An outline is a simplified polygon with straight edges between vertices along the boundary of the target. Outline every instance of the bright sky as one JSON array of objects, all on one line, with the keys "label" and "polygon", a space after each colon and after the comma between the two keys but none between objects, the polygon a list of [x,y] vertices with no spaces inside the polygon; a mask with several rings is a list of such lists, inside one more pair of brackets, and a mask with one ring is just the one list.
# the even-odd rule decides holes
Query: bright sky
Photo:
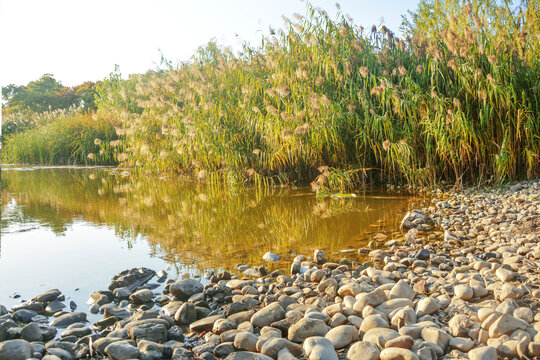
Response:
[{"label": "bright sky", "polygon": [[[222,45],[227,45],[239,50],[243,40],[258,46],[263,35],[268,35],[269,26],[276,28],[282,27],[281,14],[291,18],[294,13],[305,14],[306,3],[296,0],[156,0],[150,1],[128,0],[0,0],[0,29],[2,54],[0,58],[0,84],[4,86],[11,83],[21,85],[37,79],[44,73],[51,73],[66,86],[76,85],[88,80],[96,81],[105,78],[119,63],[122,74],[140,73],[158,66],[160,59],[159,48],[166,58],[174,62],[188,60],[197,48],[214,38]],[[356,24],[369,28],[374,24],[380,25],[382,19],[387,27],[398,34],[402,14],[416,9],[418,0],[341,0],[341,12],[351,16]],[[334,18],[336,13],[335,0],[312,0],[311,3],[325,10]]]}]

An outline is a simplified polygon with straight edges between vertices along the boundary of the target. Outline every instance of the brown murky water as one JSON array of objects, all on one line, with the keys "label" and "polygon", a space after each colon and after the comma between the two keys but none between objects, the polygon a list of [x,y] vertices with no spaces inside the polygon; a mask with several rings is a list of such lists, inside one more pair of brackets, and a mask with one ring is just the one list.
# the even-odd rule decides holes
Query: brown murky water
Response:
[{"label": "brown murky water", "polygon": [[143,178],[136,181],[105,168],[74,168],[4,167],[2,171],[1,235],[0,244],[0,303],[13,302],[14,291],[32,297],[43,288],[66,286],[91,291],[105,287],[113,274],[129,267],[146,266],[158,270],[162,268],[179,275],[184,272],[199,273],[207,269],[232,269],[238,263],[260,265],[264,252],[273,251],[284,259],[271,267],[288,267],[287,260],[296,254],[310,255],[315,248],[324,249],[337,260],[342,257],[357,259],[356,249],[363,247],[378,233],[384,233],[390,239],[402,236],[397,228],[404,212],[420,199],[407,196],[370,192],[341,196],[318,197],[308,189],[272,189],[262,190],[205,185],[171,179]]}]

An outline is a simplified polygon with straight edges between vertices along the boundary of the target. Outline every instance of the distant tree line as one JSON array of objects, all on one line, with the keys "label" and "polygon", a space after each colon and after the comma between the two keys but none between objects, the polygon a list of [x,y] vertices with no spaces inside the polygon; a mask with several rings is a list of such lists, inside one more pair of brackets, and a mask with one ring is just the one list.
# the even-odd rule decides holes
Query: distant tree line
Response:
[{"label": "distant tree line", "polygon": [[98,88],[102,82],[96,82],[88,81],[76,86],[70,87],[63,86],[60,82],[55,79],[52,74],[44,74],[40,79],[30,82],[26,85],[20,85],[10,84],[2,88],[2,113],[5,114],[15,113],[27,110],[38,113],[53,110],[66,109],[73,106],[80,107],[87,112],[96,110],[95,96]]}]

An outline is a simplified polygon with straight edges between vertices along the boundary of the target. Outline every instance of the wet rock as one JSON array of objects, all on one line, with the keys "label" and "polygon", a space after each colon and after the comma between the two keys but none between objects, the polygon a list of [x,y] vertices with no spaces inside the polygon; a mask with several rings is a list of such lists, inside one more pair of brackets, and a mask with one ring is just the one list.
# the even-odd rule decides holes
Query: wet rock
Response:
[{"label": "wet rock", "polygon": [[122,341],[117,341],[110,344],[105,348],[105,353],[110,356],[114,360],[120,360],[137,359],[140,353],[139,349],[135,346],[133,341],[124,340]]},{"label": "wet rock", "polygon": [[35,297],[34,300],[38,302],[42,302],[46,303],[51,302],[57,299],[61,294],[61,292],[57,289],[51,289]]},{"label": "wet rock", "polygon": [[155,271],[145,268],[134,268],[127,270],[123,271],[113,277],[109,286],[109,290],[112,291],[118,288],[125,287],[132,291],[149,281],[155,275]]},{"label": "wet rock", "polygon": [[33,349],[30,343],[24,340],[9,340],[0,342],[0,360],[25,360],[33,356]]},{"label": "wet rock", "polygon": [[316,249],[314,252],[314,259],[315,263],[320,264],[324,264],[326,261],[326,255],[324,250],[322,250]]},{"label": "wet rock", "polygon": [[45,311],[49,313],[55,313],[62,310],[66,307],[65,304],[57,300],[53,300],[45,307]]},{"label": "wet rock", "polygon": [[177,298],[182,300],[186,300],[192,296],[198,293],[202,293],[204,289],[202,284],[196,280],[192,279],[186,279],[174,283],[170,285],[170,289],[171,294]]},{"label": "wet rock", "polygon": [[29,342],[40,341],[44,340],[43,339],[43,335],[42,334],[38,323],[33,322],[25,326],[21,329],[20,334],[21,338]]},{"label": "wet rock", "polygon": [[142,340],[146,340],[156,342],[162,342],[167,340],[167,329],[165,325],[157,323],[142,323],[135,326],[129,328],[128,332],[131,339],[139,341]]},{"label": "wet rock", "polygon": [[38,314],[36,311],[24,309],[22,309],[15,311],[11,316],[11,317],[14,321],[26,324],[30,323],[32,318]]},{"label": "wet rock", "polygon": [[270,263],[279,261],[280,260],[280,256],[272,252],[268,252],[263,255],[263,260],[267,261],[265,262],[270,262]]},{"label": "wet rock", "polygon": [[155,295],[154,294],[151,290],[146,289],[142,289],[142,290],[137,291],[130,295],[129,298],[133,303],[137,304],[141,304],[145,303],[150,302],[152,301]]},{"label": "wet rock", "polygon": [[80,312],[75,312],[71,313],[68,313],[61,316],[52,321],[51,326],[62,328],[64,328],[74,323],[82,322],[86,322],[87,318],[87,317],[86,313]]}]

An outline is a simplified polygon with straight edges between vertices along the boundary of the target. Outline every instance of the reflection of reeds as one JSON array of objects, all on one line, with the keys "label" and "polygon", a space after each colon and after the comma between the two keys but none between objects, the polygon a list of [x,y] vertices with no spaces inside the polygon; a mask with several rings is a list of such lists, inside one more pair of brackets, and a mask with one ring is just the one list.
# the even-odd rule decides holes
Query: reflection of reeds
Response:
[{"label": "reflection of reeds", "polygon": [[[365,246],[372,232],[397,229],[399,220],[396,210],[407,208],[408,199],[400,197],[382,200],[369,198],[317,200],[312,193],[297,190],[225,188],[221,186],[210,186],[187,182],[179,183],[174,180],[160,180],[152,178],[137,180],[121,179],[100,171],[50,169],[27,172],[7,171],[3,173],[2,186],[28,209],[33,209],[30,216],[60,231],[72,219],[81,216],[88,221],[100,224],[105,223],[114,227],[119,235],[131,242],[139,234],[144,235],[155,248],[157,254],[191,254],[193,265],[202,270],[207,267],[232,268],[238,262],[260,264],[262,254],[269,250],[286,255],[289,250],[309,254],[317,247],[324,248],[331,253],[350,247],[356,248]],[[185,262],[180,255],[167,257]]]}]

